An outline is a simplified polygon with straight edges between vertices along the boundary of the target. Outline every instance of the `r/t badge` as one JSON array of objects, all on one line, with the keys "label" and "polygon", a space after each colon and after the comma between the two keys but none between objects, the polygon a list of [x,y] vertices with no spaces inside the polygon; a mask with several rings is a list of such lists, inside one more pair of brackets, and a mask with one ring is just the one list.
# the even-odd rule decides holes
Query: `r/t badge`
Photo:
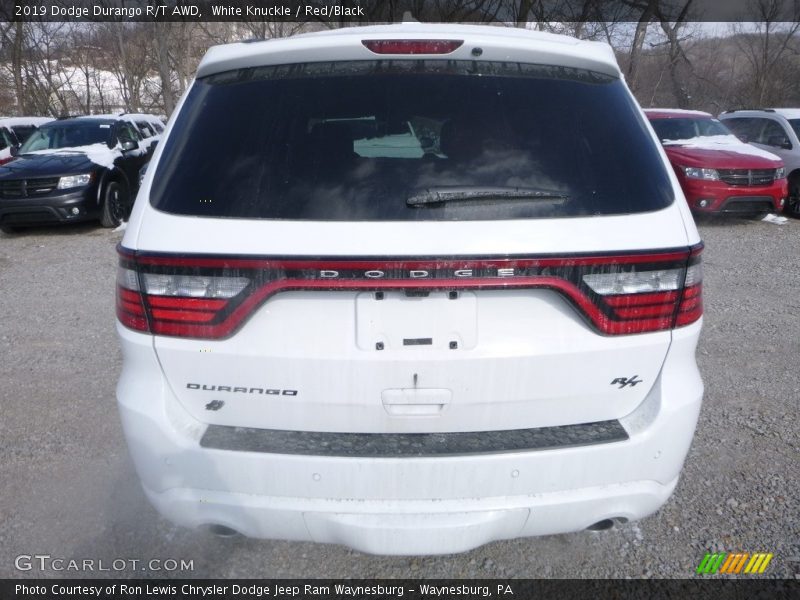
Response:
[{"label": "r/t badge", "polygon": [[641,379],[637,379],[638,375],[635,375],[629,378],[624,377],[620,378],[616,378],[612,380],[611,385],[619,384],[619,389],[624,388],[629,385],[632,387],[641,382]]}]

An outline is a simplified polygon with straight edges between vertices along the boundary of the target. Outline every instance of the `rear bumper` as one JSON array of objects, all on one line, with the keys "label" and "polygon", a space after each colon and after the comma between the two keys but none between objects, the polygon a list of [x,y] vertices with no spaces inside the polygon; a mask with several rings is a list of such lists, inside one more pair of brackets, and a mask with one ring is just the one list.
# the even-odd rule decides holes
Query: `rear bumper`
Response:
[{"label": "rear bumper", "polygon": [[15,226],[75,222],[96,218],[99,213],[94,186],[68,193],[44,197],[37,197],[17,199],[0,199],[0,224]]},{"label": "rear bumper", "polygon": [[649,396],[635,411],[619,420],[629,439],[584,446],[440,456],[388,458],[295,454],[227,450],[200,446],[207,427],[190,416],[178,403],[163,378],[149,337],[119,327],[125,361],[117,392],[120,413],[130,452],[149,499],[164,516],[187,527],[221,524],[250,536],[344,544],[365,552],[387,554],[434,554],[464,551],[494,540],[576,531],[607,518],[641,519],[659,509],[674,489],[695,428],[702,397],[702,385],[694,357],[700,322],[673,332],[673,342],[660,375]]},{"label": "rear bumper", "polygon": [[341,544],[369,554],[427,555],[463,552],[493,541],[582,530],[601,519],[620,517],[635,520],[653,513],[667,501],[677,483],[677,478],[667,484],[645,481],[577,489],[554,493],[440,501],[360,501],[352,499],[277,497],[177,488],[158,493],[145,488],[147,496],[160,513],[175,523],[191,527],[207,524],[221,524],[253,537]]}]

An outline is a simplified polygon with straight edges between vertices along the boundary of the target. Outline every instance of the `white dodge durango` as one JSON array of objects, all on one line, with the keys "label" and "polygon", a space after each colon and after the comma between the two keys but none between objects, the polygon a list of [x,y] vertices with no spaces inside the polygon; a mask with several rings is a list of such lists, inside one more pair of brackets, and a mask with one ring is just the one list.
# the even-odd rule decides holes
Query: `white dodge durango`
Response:
[{"label": "white dodge durango", "polygon": [[669,163],[605,44],[502,27],[405,24],[341,30],[210,49],[156,149],[119,250],[116,313],[125,362],[116,393],[128,446],[147,495],[161,513],[176,523],[257,537],[339,543],[373,554],[431,554],[464,551],[494,540],[609,527],[615,522],[646,517],[666,502],[675,487],[695,428],[704,388],[694,358],[701,325],[701,241]]}]

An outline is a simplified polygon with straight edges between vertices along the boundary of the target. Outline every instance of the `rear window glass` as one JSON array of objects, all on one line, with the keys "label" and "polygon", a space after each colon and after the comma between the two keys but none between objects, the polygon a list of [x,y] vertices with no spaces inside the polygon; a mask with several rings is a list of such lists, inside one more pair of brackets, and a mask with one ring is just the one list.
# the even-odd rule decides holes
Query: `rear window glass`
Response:
[{"label": "rear window glass", "polygon": [[633,213],[661,209],[673,201],[672,191],[663,162],[621,80],[589,71],[561,67],[469,61],[400,60],[320,63],[250,68],[199,79],[191,89],[164,148],[151,191],[151,205],[171,213],[215,217],[327,220],[460,220],[532,218]]}]

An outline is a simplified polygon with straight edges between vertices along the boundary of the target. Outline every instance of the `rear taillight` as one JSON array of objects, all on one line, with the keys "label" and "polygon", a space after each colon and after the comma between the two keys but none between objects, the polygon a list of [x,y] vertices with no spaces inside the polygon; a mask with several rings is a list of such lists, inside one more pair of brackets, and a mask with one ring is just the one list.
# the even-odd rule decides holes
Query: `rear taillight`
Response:
[{"label": "rear taillight", "polygon": [[137,254],[120,247],[120,265],[117,280],[117,312],[120,323],[132,329],[155,334],[194,338],[219,339],[232,335],[269,296],[289,290],[411,290],[510,289],[548,288],[564,296],[599,334],[622,335],[668,330],[695,322],[702,316],[702,272],[700,258],[701,244],[688,249],[650,253],[592,256],[506,258],[499,259],[383,260],[313,260],[225,257],[184,257],[165,255]]},{"label": "rear taillight", "polygon": [[702,313],[701,285],[702,271],[698,252],[692,255],[683,266],[666,269],[634,266],[609,272],[583,274],[583,281],[600,299],[597,304],[605,304],[607,308],[606,314],[610,319],[605,326],[606,333],[627,334],[662,330],[691,323],[699,319]]},{"label": "rear taillight", "polygon": [[139,288],[137,272],[127,268],[119,267],[117,275],[117,289],[116,310],[119,321],[125,326],[138,331],[149,331],[149,325]]},{"label": "rear taillight", "polygon": [[702,293],[702,265],[698,255],[696,261],[688,267],[681,299],[678,310],[675,326],[677,327],[687,325],[696,321],[701,317],[703,312]]},{"label": "rear taillight", "polygon": [[373,53],[380,54],[412,55],[425,54],[448,54],[454,51],[458,48],[463,45],[463,40],[363,40],[362,44]]},{"label": "rear taillight", "polygon": [[222,321],[231,306],[230,300],[238,295],[251,283],[249,278],[241,276],[196,274],[176,272],[176,268],[162,268],[157,272],[146,272],[136,269],[136,264],[123,254],[123,263],[119,267],[117,279],[117,314],[120,321],[129,328],[156,334],[208,338],[221,337],[230,332],[212,324]]}]

